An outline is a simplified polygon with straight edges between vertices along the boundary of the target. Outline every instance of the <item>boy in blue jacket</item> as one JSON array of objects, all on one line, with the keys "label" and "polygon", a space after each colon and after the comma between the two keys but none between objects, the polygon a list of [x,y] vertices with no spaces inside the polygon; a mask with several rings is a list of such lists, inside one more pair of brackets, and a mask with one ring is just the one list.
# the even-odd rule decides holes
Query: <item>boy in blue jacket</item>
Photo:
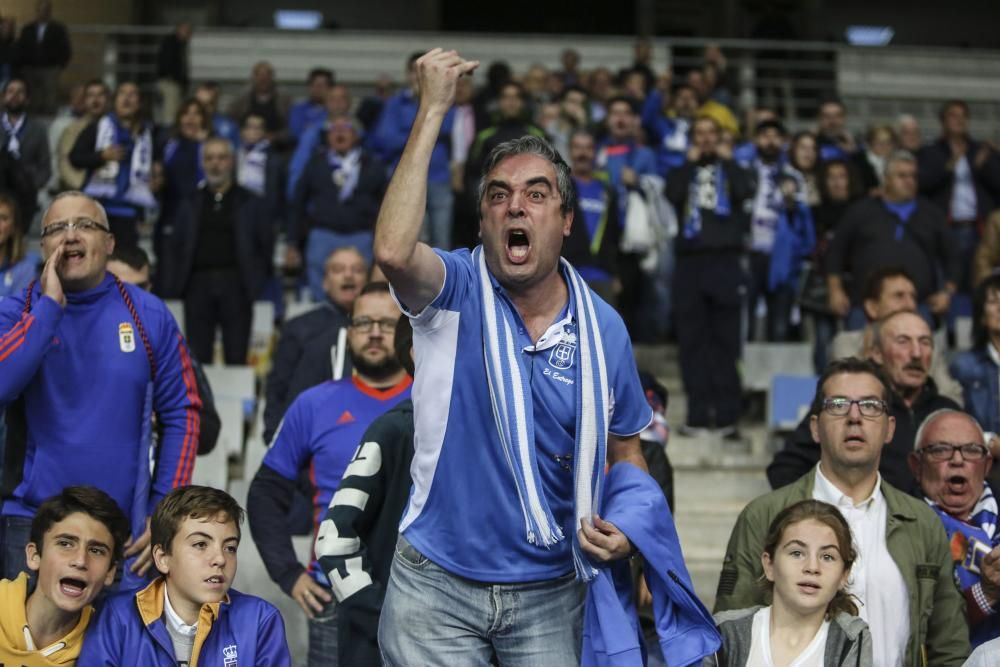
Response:
[{"label": "boy in blue jacket", "polygon": [[78,667],[132,665],[176,667],[255,665],[259,666],[291,667],[282,618],[277,609],[264,600],[229,589],[237,571],[237,553],[244,511],[232,497],[218,489],[189,485],[170,492],[158,505],[150,521],[154,563],[161,575],[142,591],[117,595],[109,599],[96,624],[88,634],[77,663]]}]

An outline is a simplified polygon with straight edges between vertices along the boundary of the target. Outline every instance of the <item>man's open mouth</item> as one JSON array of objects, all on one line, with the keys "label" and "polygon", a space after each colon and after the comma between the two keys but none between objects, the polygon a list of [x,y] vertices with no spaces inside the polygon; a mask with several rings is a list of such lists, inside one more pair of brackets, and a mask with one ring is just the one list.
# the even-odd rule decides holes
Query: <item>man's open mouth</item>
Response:
[{"label": "man's open mouth", "polygon": [[512,263],[521,263],[526,260],[530,249],[530,242],[525,230],[513,229],[508,232],[507,242],[506,246],[508,258]]},{"label": "man's open mouth", "polygon": [[967,488],[968,482],[967,478],[961,475],[954,475],[947,478],[946,480],[948,489],[951,493],[957,494],[965,492]]}]

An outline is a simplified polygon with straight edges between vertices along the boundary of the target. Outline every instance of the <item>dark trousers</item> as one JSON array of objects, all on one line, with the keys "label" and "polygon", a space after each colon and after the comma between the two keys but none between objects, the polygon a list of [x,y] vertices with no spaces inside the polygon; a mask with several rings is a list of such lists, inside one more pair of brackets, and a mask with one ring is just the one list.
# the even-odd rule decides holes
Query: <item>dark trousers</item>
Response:
[{"label": "dark trousers", "polygon": [[138,234],[138,219],[130,216],[121,216],[109,215],[108,219],[110,231],[115,236],[115,244],[117,248],[134,248],[138,246],[139,239]]},{"label": "dark trousers", "polygon": [[185,327],[190,350],[196,359],[203,364],[212,363],[214,341],[217,327],[222,329],[224,360],[227,365],[242,365],[247,363],[253,304],[242,283],[238,269],[221,269],[195,270],[189,279],[184,296]]},{"label": "dark trousers", "polygon": [[754,252],[750,254],[750,276],[747,303],[749,339],[755,340],[756,309],[758,301],[763,295],[766,305],[766,338],[768,342],[783,342],[788,339],[792,306],[795,300],[795,289],[788,285],[779,285],[774,291],[768,290],[768,279],[770,267],[770,254]]},{"label": "dark trousers", "polygon": [[742,395],[740,378],[737,366],[741,348],[741,319],[745,282],[738,252],[678,255],[673,282],[673,295],[675,324],[682,378],[688,402],[687,424],[694,427],[727,426],[735,424],[740,416]]}]

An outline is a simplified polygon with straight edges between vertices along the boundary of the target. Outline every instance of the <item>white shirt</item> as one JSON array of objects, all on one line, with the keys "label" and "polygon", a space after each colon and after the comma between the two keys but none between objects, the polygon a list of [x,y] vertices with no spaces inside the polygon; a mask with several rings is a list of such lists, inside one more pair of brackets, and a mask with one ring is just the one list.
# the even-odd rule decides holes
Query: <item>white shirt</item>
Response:
[{"label": "white shirt", "polygon": [[[766,607],[757,611],[754,615],[752,625],[752,639],[749,654],[745,667],[774,667],[770,644],[770,617],[771,607]],[[788,667],[824,667],[825,647],[830,621],[824,620],[816,635],[809,644]]]},{"label": "white shirt", "polygon": [[167,629],[173,645],[175,656],[179,663],[185,665],[190,661],[196,634],[198,629],[197,622],[192,625],[186,624],[175,611],[170,603],[166,587],[164,585],[164,615]]},{"label": "white shirt", "polygon": [[964,154],[954,165],[954,178],[950,206],[950,212],[952,220],[961,221],[968,221],[975,220],[977,216],[977,200],[972,171],[967,158]]},{"label": "white shirt", "polygon": [[910,633],[909,620],[909,593],[901,572],[889,553],[886,540],[887,506],[881,490],[880,474],[870,497],[856,504],[824,476],[820,464],[816,470],[813,498],[836,506],[850,526],[858,555],[850,576],[848,590],[860,600],[860,617],[870,625],[874,663],[878,667],[897,667],[902,665]]}]

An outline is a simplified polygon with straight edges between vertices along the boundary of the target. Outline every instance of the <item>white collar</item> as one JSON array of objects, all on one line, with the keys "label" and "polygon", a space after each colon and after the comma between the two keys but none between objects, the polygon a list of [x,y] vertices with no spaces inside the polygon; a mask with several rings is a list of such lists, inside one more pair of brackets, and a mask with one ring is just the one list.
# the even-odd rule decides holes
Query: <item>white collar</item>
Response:
[{"label": "white collar", "polygon": [[174,631],[183,636],[192,637],[197,633],[197,622],[192,625],[186,624],[175,611],[170,603],[166,585],[164,588],[164,609],[167,622]]},{"label": "white collar", "polygon": [[992,342],[989,342],[986,347],[987,347],[987,351],[992,361],[1000,367],[1000,354]]},{"label": "white collar", "polygon": [[877,473],[876,483],[870,496],[859,503],[855,503],[851,497],[845,494],[830,481],[822,472],[821,464],[817,464],[813,493],[814,499],[824,501],[839,507],[847,507],[859,509],[869,509],[874,502],[880,497],[881,481],[881,474]]}]

